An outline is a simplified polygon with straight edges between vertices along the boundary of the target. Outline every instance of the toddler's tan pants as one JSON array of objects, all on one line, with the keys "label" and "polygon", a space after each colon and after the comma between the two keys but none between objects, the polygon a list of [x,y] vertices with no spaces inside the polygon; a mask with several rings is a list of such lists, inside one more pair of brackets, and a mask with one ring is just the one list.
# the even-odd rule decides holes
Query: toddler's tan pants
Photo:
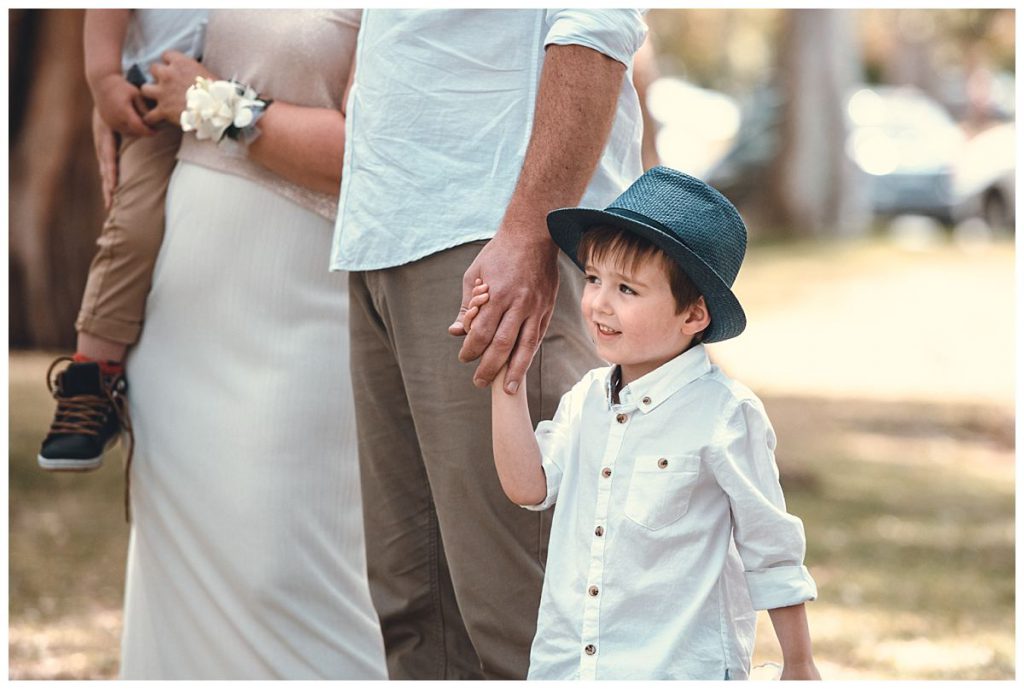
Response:
[{"label": "toddler's tan pants", "polygon": [[151,137],[123,136],[119,149],[119,181],[114,193],[112,206],[97,242],[99,249],[91,264],[76,327],[78,331],[127,345],[135,344],[141,332],[145,303],[150,287],[154,265],[163,238],[165,211],[165,195],[181,139],[181,129],[171,126],[163,126]]}]

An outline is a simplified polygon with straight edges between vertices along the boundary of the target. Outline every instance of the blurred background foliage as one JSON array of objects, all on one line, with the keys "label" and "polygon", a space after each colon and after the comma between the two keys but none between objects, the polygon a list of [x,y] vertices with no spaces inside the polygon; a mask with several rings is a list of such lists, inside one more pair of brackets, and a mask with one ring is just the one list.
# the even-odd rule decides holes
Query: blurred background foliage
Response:
[{"label": "blurred background foliage", "polygon": [[[637,59],[635,80],[645,105],[645,165],[661,162],[707,179],[737,204],[748,221],[752,242],[735,288],[749,316],[744,336],[712,347],[713,359],[762,395],[780,438],[778,460],[791,511],[805,520],[809,562],[821,595],[808,609],[822,675],[835,679],[1009,679],[1014,677],[1014,443],[1015,11],[1013,9],[659,9],[648,12],[651,38]],[[103,215],[89,124],[91,102],[82,73],[82,10],[11,9],[9,16],[9,343],[13,351],[9,364],[9,656],[11,678],[102,678],[116,675],[127,528],[123,521],[118,451],[94,475],[44,475],[34,463],[53,409],[42,379],[49,359],[74,345],[73,324]],[[754,663],[780,659],[769,625],[761,622]]]}]

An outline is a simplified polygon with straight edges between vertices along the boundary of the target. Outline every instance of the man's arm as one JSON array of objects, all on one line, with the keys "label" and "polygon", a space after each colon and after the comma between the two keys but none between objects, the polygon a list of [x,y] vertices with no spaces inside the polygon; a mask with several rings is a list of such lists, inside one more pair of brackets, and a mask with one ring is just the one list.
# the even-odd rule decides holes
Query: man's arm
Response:
[{"label": "man's arm", "polygon": [[[595,170],[612,127],[625,69],[623,64],[591,48],[573,44],[548,46],[540,79],[532,132],[520,176],[495,238],[486,245],[464,275],[462,308],[468,307],[475,281],[481,277],[490,287],[489,308],[480,312],[459,353],[460,360],[466,362],[480,359],[473,382],[481,388],[491,383],[502,366],[509,365],[503,390],[512,395],[519,386],[546,331],[553,310],[558,285],[557,248],[547,232],[546,214],[554,209],[578,204]],[[456,323],[449,329],[452,334],[464,335],[462,327]]]},{"label": "man's arm", "polygon": [[821,680],[820,675],[813,661],[810,637],[804,603],[796,605],[772,609],[768,611],[783,653],[783,665],[782,680],[795,680],[800,679]]}]

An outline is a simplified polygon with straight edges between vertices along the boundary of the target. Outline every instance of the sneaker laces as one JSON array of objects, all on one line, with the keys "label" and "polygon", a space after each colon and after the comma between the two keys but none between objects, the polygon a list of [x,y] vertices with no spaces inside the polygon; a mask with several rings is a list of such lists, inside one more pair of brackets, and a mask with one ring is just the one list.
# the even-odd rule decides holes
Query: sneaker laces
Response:
[{"label": "sneaker laces", "polygon": [[72,357],[62,356],[52,362],[46,374],[46,382],[51,394],[57,401],[57,410],[50,429],[50,434],[84,434],[97,436],[102,428],[107,405],[114,409],[121,431],[128,435],[127,457],[125,463],[125,508],[126,520],[131,524],[130,495],[130,470],[134,449],[134,436],[126,400],[123,394],[125,387],[123,376],[108,376],[101,373],[101,387],[103,395],[78,394],[71,397],[61,397],[62,388],[60,375],[53,377],[53,370],[62,362],[76,363]]}]

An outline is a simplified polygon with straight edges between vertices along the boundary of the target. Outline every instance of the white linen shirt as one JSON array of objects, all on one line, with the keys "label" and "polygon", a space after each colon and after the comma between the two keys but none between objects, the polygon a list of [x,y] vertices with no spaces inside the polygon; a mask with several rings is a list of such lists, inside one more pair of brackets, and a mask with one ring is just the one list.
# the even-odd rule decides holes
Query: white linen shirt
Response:
[{"label": "white linen shirt", "polygon": [[759,399],[747,387],[730,379],[710,363],[704,346],[698,345],[620,390],[620,404],[609,401],[615,366],[593,370],[564,395],[553,419],[536,427],[547,485],[546,500],[527,509],[541,510],[555,505],[537,629],[531,652],[529,679],[713,679],[749,677],[757,610],[793,605],[816,598],[816,585],[804,565],[805,541],[802,521],[787,513],[774,458],[775,434]]},{"label": "white linen shirt", "polygon": [[579,44],[592,48],[626,65],[612,132],[580,205],[604,208],[643,172],[640,155],[642,124],[638,98],[631,80],[633,56],[648,32],[639,9],[529,9],[389,10],[367,9],[364,14],[357,46],[356,69],[347,107],[345,150],[339,205],[331,254],[332,270],[372,270],[402,265],[442,250],[494,237],[519,176],[531,133],[540,74],[547,45]]}]

